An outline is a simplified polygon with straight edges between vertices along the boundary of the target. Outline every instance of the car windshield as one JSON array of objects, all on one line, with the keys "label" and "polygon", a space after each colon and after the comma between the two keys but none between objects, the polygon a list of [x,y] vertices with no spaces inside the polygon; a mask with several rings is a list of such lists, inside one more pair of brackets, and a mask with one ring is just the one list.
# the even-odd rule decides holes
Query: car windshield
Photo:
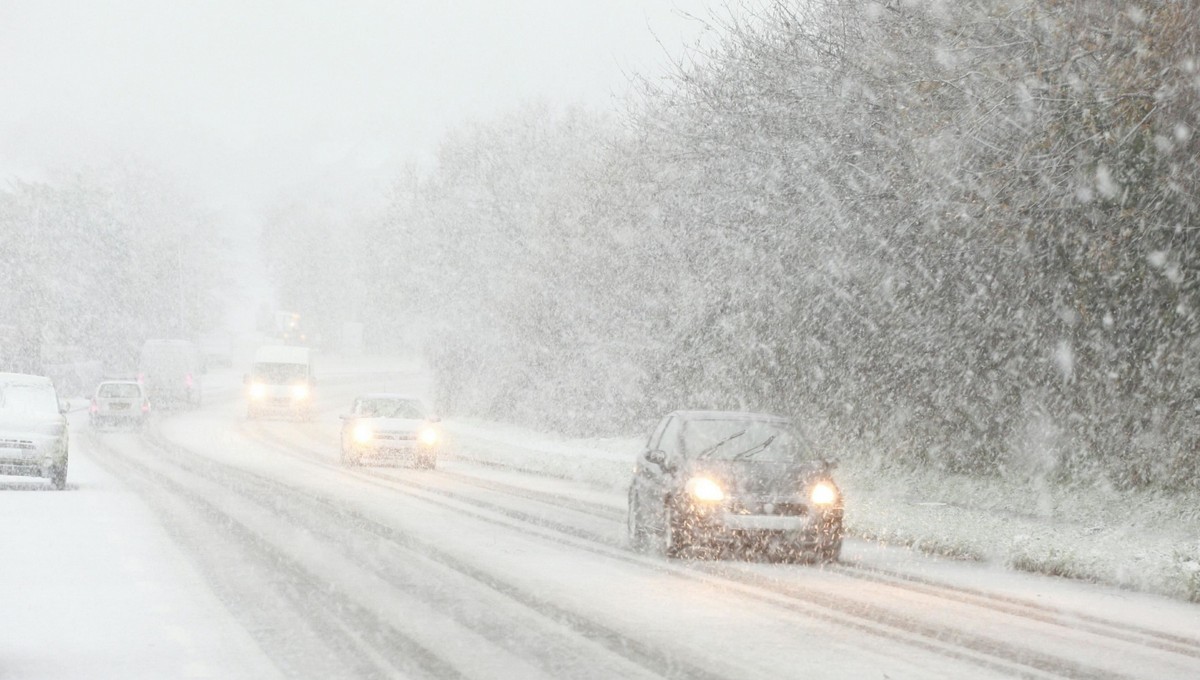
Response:
[{"label": "car windshield", "polygon": [[105,398],[137,398],[140,394],[140,389],[138,385],[133,383],[110,383],[102,384],[98,389],[98,396]]},{"label": "car windshield", "polygon": [[185,373],[193,370],[196,356],[188,349],[181,347],[157,347],[152,349],[148,349],[143,352],[140,362],[140,367],[143,372],[154,373]]},{"label": "car windshield", "polygon": [[8,411],[26,413],[57,413],[59,408],[54,389],[46,385],[32,385],[8,384],[0,386],[0,408]]},{"label": "car windshield", "polygon": [[425,412],[419,401],[408,399],[382,398],[369,398],[360,400],[358,414],[371,417],[410,419],[425,419]]},{"label": "car windshield", "polygon": [[253,372],[255,378],[260,381],[273,384],[284,384],[304,380],[307,376],[307,368],[304,364],[274,363],[261,362],[254,365]]},{"label": "car windshield", "polygon": [[685,421],[681,431],[683,451],[688,458],[697,458],[721,460],[758,460],[787,461],[802,457],[807,453],[807,447],[801,437],[786,424],[774,421],[731,419],[702,419]]}]

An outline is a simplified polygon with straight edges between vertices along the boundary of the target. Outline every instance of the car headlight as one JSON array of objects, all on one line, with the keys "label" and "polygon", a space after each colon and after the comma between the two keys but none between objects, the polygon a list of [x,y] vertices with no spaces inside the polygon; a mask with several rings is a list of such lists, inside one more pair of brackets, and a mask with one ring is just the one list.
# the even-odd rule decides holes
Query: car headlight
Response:
[{"label": "car headlight", "polygon": [[720,484],[710,478],[701,476],[690,478],[685,486],[686,491],[690,494],[693,499],[704,502],[719,502],[725,499],[725,493]]},{"label": "car headlight", "polygon": [[308,386],[304,384],[298,384],[291,387],[291,394],[294,400],[303,400],[309,397],[310,392]]},{"label": "car headlight", "polygon": [[265,398],[267,389],[266,385],[260,382],[253,382],[249,388],[249,394],[250,398],[255,400]]},{"label": "car headlight", "polygon": [[821,506],[832,505],[837,501],[838,497],[837,489],[830,482],[822,481],[815,484],[812,488],[810,494],[810,498],[813,503]]},{"label": "car headlight", "polygon": [[423,444],[429,446],[436,444],[439,438],[438,432],[433,428],[428,427],[421,430],[418,434],[419,441]]},{"label": "car headlight", "polygon": [[369,425],[365,423],[361,423],[356,425],[353,432],[354,440],[360,443],[367,443],[373,438],[374,432],[373,428]]}]

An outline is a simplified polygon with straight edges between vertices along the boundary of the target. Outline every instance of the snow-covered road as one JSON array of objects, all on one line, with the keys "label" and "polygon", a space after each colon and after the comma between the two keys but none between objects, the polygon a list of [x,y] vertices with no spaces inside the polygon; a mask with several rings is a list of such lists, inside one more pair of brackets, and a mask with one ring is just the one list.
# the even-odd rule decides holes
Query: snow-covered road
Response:
[{"label": "snow-covered road", "polygon": [[[244,677],[331,678],[906,678],[963,677],[1200,678],[1200,608],[1183,602],[921,556],[907,550],[848,540],[842,564],[822,567],[729,560],[669,560],[630,552],[624,540],[624,497],[610,485],[541,474],[526,459],[520,468],[487,462],[488,432],[464,427],[462,456],[448,455],[434,471],[386,467],[342,468],[338,463],[338,414],[356,392],[380,388],[420,390],[417,374],[344,373],[324,376],[316,422],[246,421],[234,375],[214,376],[203,409],[163,417],[144,432],[93,432],[76,416],[69,493],[39,493],[40,483],[0,477],[0,510],[8,519],[0,561],[6,592],[0,626],[0,678]],[[561,474],[562,458],[545,467]]]}]

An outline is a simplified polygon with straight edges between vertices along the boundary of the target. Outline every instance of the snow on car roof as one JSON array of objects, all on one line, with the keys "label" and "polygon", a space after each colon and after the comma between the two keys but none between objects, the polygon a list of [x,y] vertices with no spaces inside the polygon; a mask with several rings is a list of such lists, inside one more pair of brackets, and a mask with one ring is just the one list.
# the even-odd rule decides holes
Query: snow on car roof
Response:
[{"label": "snow on car roof", "polygon": [[51,385],[52,381],[48,377],[29,374],[11,373],[0,373],[0,384],[37,385]]},{"label": "snow on car roof", "polygon": [[359,395],[357,399],[385,399],[408,400],[424,403],[421,398],[415,395],[406,393],[380,392],[373,392]]},{"label": "snow on car roof", "polygon": [[670,413],[685,420],[748,420],[780,422],[784,423],[791,422],[788,418],[772,414],[754,412],[738,411],[692,410],[681,410]]}]

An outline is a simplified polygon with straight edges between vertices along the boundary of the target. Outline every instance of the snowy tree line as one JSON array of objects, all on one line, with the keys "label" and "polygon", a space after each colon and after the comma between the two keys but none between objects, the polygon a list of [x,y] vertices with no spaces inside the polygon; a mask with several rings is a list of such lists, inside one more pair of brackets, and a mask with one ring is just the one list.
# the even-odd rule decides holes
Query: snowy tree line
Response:
[{"label": "snowy tree line", "polygon": [[970,474],[1036,474],[1129,486],[1179,488],[1200,485],[1200,340],[1196,307],[1200,180],[1200,8],[1194,0],[1056,0],[866,3],[855,0],[774,0],[745,18],[713,22],[724,38],[716,49],[691,56],[670,82],[645,82],[620,119],[535,106],[459,130],[445,141],[434,170],[400,182],[387,214],[358,224],[366,249],[355,255],[356,307],[385,340],[421,329],[445,412],[515,420],[576,433],[629,432],[672,408],[741,408],[789,413],[810,424],[821,447],[841,456],[868,453]]},{"label": "snowy tree line", "polygon": [[101,362],[107,372],[122,373],[136,370],[137,353],[145,340],[154,337],[192,338],[215,322],[224,279],[222,249],[210,219],[176,191],[173,183],[149,170],[88,172],[41,182],[11,181],[0,192],[0,369],[42,373],[44,363],[62,360],[68,347],[75,357]]}]

